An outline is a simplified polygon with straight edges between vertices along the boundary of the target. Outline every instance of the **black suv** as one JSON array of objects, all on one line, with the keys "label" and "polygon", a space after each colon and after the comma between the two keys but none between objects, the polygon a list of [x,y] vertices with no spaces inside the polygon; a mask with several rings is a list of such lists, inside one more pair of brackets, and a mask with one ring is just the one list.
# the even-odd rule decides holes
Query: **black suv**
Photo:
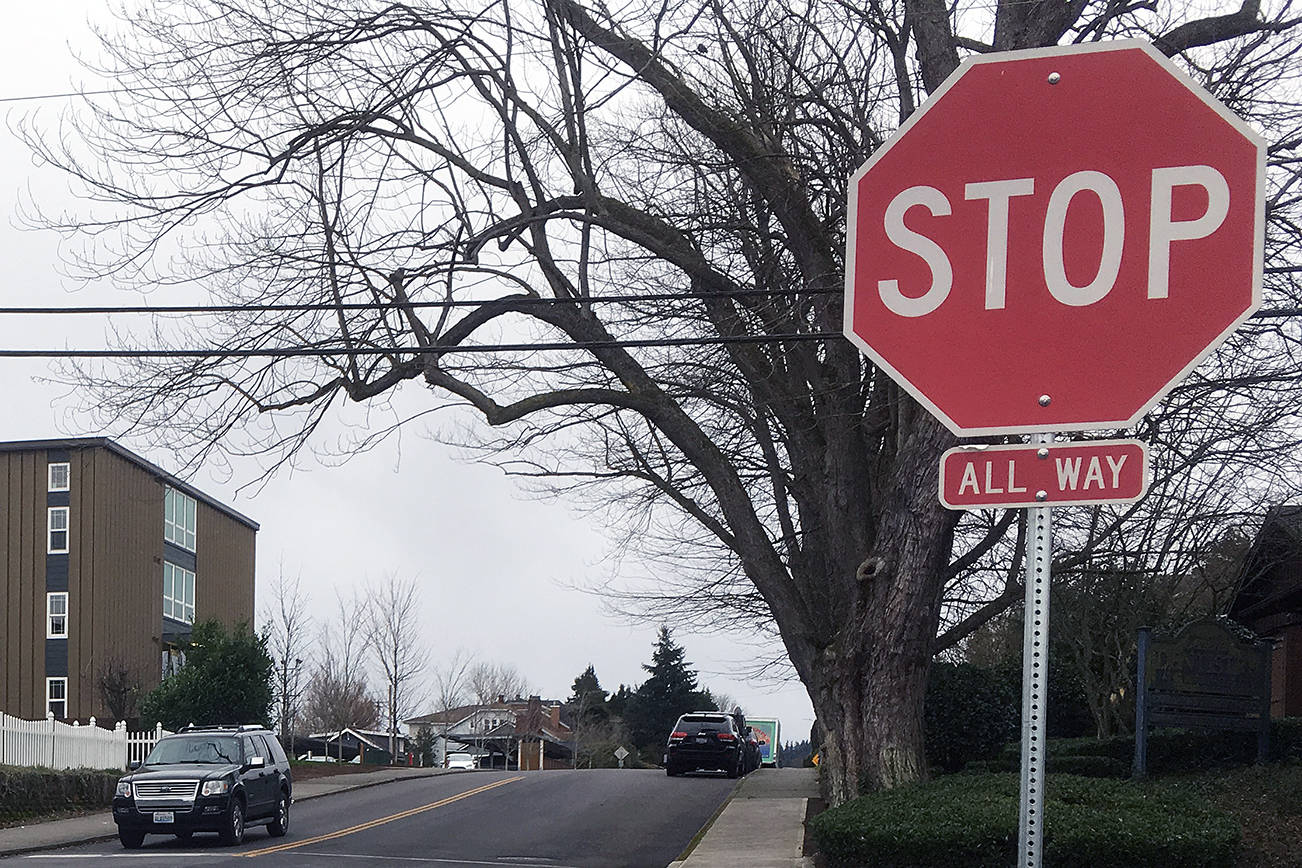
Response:
[{"label": "black suv", "polygon": [[196,831],[218,832],[224,844],[240,844],[249,825],[266,825],[272,837],[287,834],[293,784],[288,759],[273,733],[260,726],[192,726],[160,739],[143,763],[119,780],[113,802],[113,815],[123,847],[134,849],[140,847],[146,834],[170,834],[186,840]]},{"label": "black suv", "polygon": [[697,770],[723,770],[733,779],[746,772],[744,737],[735,717],[727,713],[715,711],[685,713],[678,720],[669,738],[664,759],[664,763],[668,776],[674,776]]}]

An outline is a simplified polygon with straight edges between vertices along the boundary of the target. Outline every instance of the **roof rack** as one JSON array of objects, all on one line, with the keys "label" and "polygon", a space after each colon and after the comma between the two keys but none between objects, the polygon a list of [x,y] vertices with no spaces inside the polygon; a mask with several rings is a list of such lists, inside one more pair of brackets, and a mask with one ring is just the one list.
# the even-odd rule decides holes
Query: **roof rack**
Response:
[{"label": "roof rack", "polygon": [[242,725],[230,724],[204,725],[195,725],[192,724],[181,727],[177,732],[180,733],[214,731],[244,732],[247,731],[262,730],[266,728],[258,724],[246,724]]}]

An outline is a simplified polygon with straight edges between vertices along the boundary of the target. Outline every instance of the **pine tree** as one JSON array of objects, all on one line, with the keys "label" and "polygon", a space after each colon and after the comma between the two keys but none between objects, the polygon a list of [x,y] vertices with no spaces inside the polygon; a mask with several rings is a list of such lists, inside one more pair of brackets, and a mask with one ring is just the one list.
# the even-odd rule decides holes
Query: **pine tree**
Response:
[{"label": "pine tree", "polygon": [[713,708],[713,703],[707,692],[700,690],[696,678],[696,673],[685,658],[685,649],[674,642],[669,628],[661,626],[650,663],[641,666],[650,675],[633,694],[625,710],[624,717],[637,746],[653,761],[662,748],[678,716],[689,711]]}]

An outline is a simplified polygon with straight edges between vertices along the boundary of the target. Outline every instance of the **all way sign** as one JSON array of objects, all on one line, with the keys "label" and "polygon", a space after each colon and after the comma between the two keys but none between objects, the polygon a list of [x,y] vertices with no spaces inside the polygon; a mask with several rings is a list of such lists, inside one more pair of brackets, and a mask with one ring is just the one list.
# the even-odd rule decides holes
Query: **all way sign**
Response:
[{"label": "all way sign", "polygon": [[1148,485],[1148,454],[1145,444],[1133,439],[1030,445],[1002,445],[979,447],[960,447],[948,450],[942,457],[940,469],[940,501],[950,509],[1002,508],[1130,502],[1142,497]]}]

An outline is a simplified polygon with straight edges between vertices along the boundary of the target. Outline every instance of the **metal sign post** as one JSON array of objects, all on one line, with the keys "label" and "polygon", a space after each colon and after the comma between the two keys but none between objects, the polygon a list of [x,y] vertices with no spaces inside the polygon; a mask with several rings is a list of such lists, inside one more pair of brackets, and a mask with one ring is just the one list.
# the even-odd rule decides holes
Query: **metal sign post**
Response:
[{"label": "metal sign post", "polygon": [[[1045,723],[1047,703],[1048,633],[1050,590],[1050,567],[1052,556],[1052,506],[1027,508],[1028,523],[1025,558],[1025,597],[1023,665],[1021,774],[1019,820],[1019,867],[1037,868],[1041,866],[1044,819],[1045,775]],[[1030,440],[1047,457],[1047,446],[1052,440],[1051,434],[1035,434]],[[1038,500],[1046,500],[1047,492],[1036,492]]]}]

